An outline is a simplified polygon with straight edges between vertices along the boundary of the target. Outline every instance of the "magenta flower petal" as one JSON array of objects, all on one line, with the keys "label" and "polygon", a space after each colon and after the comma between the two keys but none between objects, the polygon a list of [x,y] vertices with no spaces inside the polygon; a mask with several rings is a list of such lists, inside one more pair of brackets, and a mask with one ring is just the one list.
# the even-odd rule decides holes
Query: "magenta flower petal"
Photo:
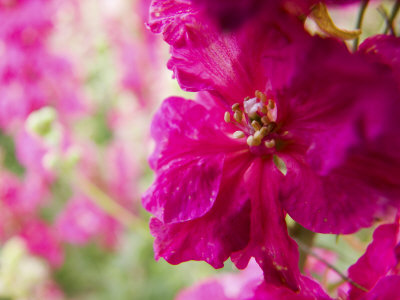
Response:
[{"label": "magenta flower petal", "polygon": [[[364,255],[353,265],[349,269],[349,277],[354,281],[369,290],[373,288],[380,279],[386,276],[398,263],[398,257],[396,257],[395,248],[399,241],[399,222],[394,222],[396,223],[381,225],[375,231],[373,237],[373,242],[368,247]],[[361,299],[366,293],[352,285],[349,293],[350,299]],[[386,285],[388,283],[379,283],[382,285]],[[389,298],[381,298],[384,299],[391,299]],[[373,298],[367,298],[368,299],[375,299]]]},{"label": "magenta flower petal", "polygon": [[342,45],[332,40],[315,39],[313,45],[309,50],[308,58],[298,66],[297,71],[290,86],[288,94],[282,97],[280,102],[286,129],[304,143],[308,143],[307,159],[311,166],[321,174],[326,174],[332,169],[346,159],[348,152],[352,147],[361,143],[372,142],[381,135],[389,132],[393,133],[400,128],[400,124],[393,111],[398,111],[400,102],[398,86],[394,81],[391,73],[382,65],[371,63],[357,54],[352,54]]},{"label": "magenta flower petal", "polygon": [[279,178],[283,177],[271,160],[256,159],[248,170],[245,175],[246,186],[251,197],[251,239],[249,245],[243,250],[233,255],[231,260],[240,268],[244,268],[247,264],[250,258],[254,257],[264,271],[264,275],[267,282],[272,283],[278,286],[282,285],[286,285],[295,291],[299,289],[299,285],[298,278],[300,274],[297,267],[298,259],[297,245],[288,235],[284,218],[284,213],[278,200],[279,186]]},{"label": "magenta flower petal", "polygon": [[166,223],[186,221],[202,216],[210,210],[214,203],[219,191],[224,161],[224,146],[229,148],[226,143],[230,143],[235,147],[235,143],[219,133],[216,127],[209,119],[209,112],[202,106],[192,101],[187,101],[180,98],[170,98],[165,101],[155,117],[152,126],[152,135],[158,142],[150,161],[151,166],[157,171],[156,181],[144,195],[143,200],[144,207],[153,213],[157,218]]},{"label": "magenta flower petal", "polygon": [[165,41],[172,45],[179,44],[184,40],[185,32],[185,27],[187,23],[190,23],[191,16],[196,10],[192,6],[190,0],[154,0],[151,4],[149,26],[152,32],[157,33],[163,33]]},{"label": "magenta flower petal", "polygon": [[256,17],[261,14],[266,14],[268,13],[273,14],[269,4],[274,3],[282,3],[287,8],[288,12],[299,14],[308,14],[312,6],[313,5],[319,2],[323,2],[334,5],[342,5],[356,2],[361,0],[327,0],[323,1],[313,0],[285,0],[281,1],[275,0],[221,0],[217,1],[209,0],[192,0],[192,2],[198,5],[200,9],[210,15],[214,19],[216,20],[222,29],[234,30],[241,26],[244,22]]},{"label": "magenta flower petal", "polygon": [[365,54],[371,59],[375,61],[383,63],[387,65],[392,68],[396,75],[398,81],[400,82],[400,38],[392,35],[375,35],[365,40],[359,47],[359,52]]},{"label": "magenta flower petal", "polygon": [[157,219],[153,218],[150,224],[152,234],[156,237],[155,246],[155,250],[156,258],[162,257],[172,264],[177,264],[184,261],[193,260],[202,260],[207,262],[217,269],[223,267],[223,263],[232,253],[241,249],[247,245],[249,237],[250,213],[250,205],[244,188],[240,183],[233,180],[227,181],[222,180],[224,182],[220,188],[219,195],[210,211],[203,216],[190,221],[168,224],[164,224]]},{"label": "magenta flower petal", "polygon": [[212,280],[205,282],[198,286],[180,292],[176,298],[178,300],[201,300],[205,299],[224,300],[233,300],[233,298],[229,297],[225,294],[224,289],[220,282],[216,280]]},{"label": "magenta flower petal", "polygon": [[367,170],[368,165],[356,165],[351,160],[347,163],[336,169],[325,176],[321,176],[317,174],[308,166],[300,161],[290,160],[289,157],[284,156],[288,167],[293,172],[288,172],[287,178],[281,188],[280,198],[284,207],[291,217],[308,229],[324,233],[350,233],[354,232],[361,227],[367,227],[371,225],[377,215],[385,213],[385,209],[390,205],[373,186],[366,185],[365,181],[359,174],[360,166]]},{"label": "magenta flower petal", "polygon": [[[298,19],[292,18],[280,10],[264,19],[269,21],[255,20],[234,33],[221,33],[217,27],[213,25],[208,18],[190,6],[188,1],[175,1],[154,1],[151,10],[150,27],[156,32],[162,32],[166,41],[170,44],[172,57],[168,63],[168,67],[173,71],[175,76],[183,89],[190,91],[213,90],[222,95],[225,101],[232,104],[254,93],[256,89],[264,90],[266,88],[267,76],[273,81],[279,82],[282,78],[286,79],[291,70],[291,63],[298,58],[301,49],[307,46],[306,41],[309,37],[303,29],[303,25]],[[268,65],[268,69],[261,68],[263,64]],[[281,66],[278,68],[271,68],[277,65]]]},{"label": "magenta flower petal", "polygon": [[[400,288],[399,290],[400,282],[400,276],[398,275],[392,275],[386,277],[379,281],[375,287],[368,293],[366,295],[363,299],[367,300],[388,299],[396,300],[400,299]],[[354,298],[349,298],[352,299]]]},{"label": "magenta flower petal", "polygon": [[245,299],[252,300],[273,300],[277,299],[288,300],[327,300],[331,299],[323,290],[319,284],[308,278],[304,276],[301,276],[301,280],[302,290],[299,292],[295,292],[285,287],[279,287],[263,282],[255,291],[253,297]]},{"label": "magenta flower petal", "polygon": [[397,206],[400,198],[400,157],[399,120],[397,116],[400,111],[399,87],[391,69],[382,62],[374,62],[361,53],[350,53],[343,44],[335,40],[309,36],[304,30],[302,22],[279,10],[274,10],[277,14],[263,20],[251,20],[234,32],[223,33],[205,16],[191,7],[187,1],[154,1],[153,16],[149,23],[171,44],[172,57],[169,64],[183,89],[200,92],[198,100],[192,102],[177,98],[168,98],[154,119],[151,133],[157,144],[149,163],[157,175],[156,181],[143,198],[144,206],[157,217],[151,221],[157,257],[162,257],[174,264],[191,259],[204,260],[216,267],[221,267],[229,255],[239,268],[244,268],[252,256],[261,267],[267,283],[303,292],[307,289],[298,270],[298,255],[295,243],[289,238],[284,220],[286,210],[297,221],[312,230],[321,232],[348,233],[371,224],[373,218],[385,213],[392,205]]},{"label": "magenta flower petal", "polygon": [[219,25],[223,28],[228,29],[233,29],[239,26],[246,20],[260,12],[260,10],[267,1],[261,0],[222,0],[218,1],[202,0],[191,0],[196,4],[205,11],[218,21]]}]

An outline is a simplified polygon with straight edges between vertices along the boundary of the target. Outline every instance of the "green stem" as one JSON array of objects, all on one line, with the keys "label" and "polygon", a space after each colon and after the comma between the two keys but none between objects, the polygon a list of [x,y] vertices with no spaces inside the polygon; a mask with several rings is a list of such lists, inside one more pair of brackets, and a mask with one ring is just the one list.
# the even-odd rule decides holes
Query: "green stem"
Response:
[{"label": "green stem", "polygon": [[[315,233],[307,229],[300,225],[300,224],[297,223],[291,228],[290,233],[291,237],[295,239],[296,241],[300,242],[308,247],[312,247],[314,241]],[[299,267],[301,271],[302,272],[303,272],[305,265],[307,257],[309,253],[304,251],[303,252],[301,248],[299,248]]]}]

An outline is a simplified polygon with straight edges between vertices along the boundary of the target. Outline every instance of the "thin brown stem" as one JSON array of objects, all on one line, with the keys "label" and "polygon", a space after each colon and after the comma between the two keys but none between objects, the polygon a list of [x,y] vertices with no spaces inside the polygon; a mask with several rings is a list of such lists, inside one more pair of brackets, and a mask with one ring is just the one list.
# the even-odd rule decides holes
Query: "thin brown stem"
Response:
[{"label": "thin brown stem", "polygon": [[319,261],[323,263],[329,268],[339,275],[341,278],[355,287],[365,292],[368,292],[368,289],[367,289],[354,281],[350,278],[344,274],[338,269],[337,268],[322,257],[311,250],[308,246],[304,244],[300,241],[297,241],[298,243],[299,248],[304,252],[305,252],[319,260]]},{"label": "thin brown stem", "polygon": [[[361,29],[365,12],[369,2],[369,0],[363,0],[360,7],[358,17],[356,23],[356,29]],[[354,51],[357,51],[359,43],[359,35],[354,41]]]},{"label": "thin brown stem", "polygon": [[390,29],[391,34],[392,32],[393,34],[394,30],[390,21],[390,17],[385,9],[381,4],[377,9],[377,10],[381,15],[385,21],[386,26],[384,31],[386,35]]},{"label": "thin brown stem", "polygon": [[88,180],[80,176],[76,182],[79,187],[86,196],[106,213],[113,217],[126,227],[131,229],[140,230],[145,220],[142,220],[121,205],[114,199]]},{"label": "thin brown stem", "polygon": [[394,5],[392,9],[391,15],[386,19],[386,26],[384,32],[386,35],[390,29],[391,34],[395,35],[395,31],[393,25],[394,20],[396,17],[400,9],[400,0],[397,0]]}]

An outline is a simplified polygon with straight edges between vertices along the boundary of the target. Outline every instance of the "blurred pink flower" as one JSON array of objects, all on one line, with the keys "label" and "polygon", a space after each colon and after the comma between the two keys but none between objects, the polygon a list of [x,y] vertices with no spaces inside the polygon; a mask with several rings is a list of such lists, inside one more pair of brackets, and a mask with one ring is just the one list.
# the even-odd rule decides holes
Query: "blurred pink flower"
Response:
[{"label": "blurred pink flower", "polygon": [[2,57],[0,64],[0,83],[2,87],[0,91],[0,128],[9,130],[16,126],[15,122],[22,121],[33,111],[45,106],[54,106],[60,113],[61,118],[64,119],[86,110],[87,106],[79,90],[79,81],[75,74],[71,65],[68,60],[53,53],[50,47],[48,40],[53,28],[53,19],[57,12],[55,2],[50,0],[10,1],[0,2],[0,53]]},{"label": "blurred pink flower", "polygon": [[105,175],[106,186],[109,193],[116,201],[127,209],[133,211],[138,203],[139,196],[138,187],[139,176],[140,172],[138,164],[134,158],[135,151],[123,141],[114,141],[107,149],[105,165],[107,172]]},{"label": "blurred pink flower", "polygon": [[265,283],[263,279],[263,274],[261,270],[254,261],[250,261],[246,269],[235,274],[222,274],[214,278],[211,278],[182,291],[177,295],[176,300],[201,300],[205,299],[222,300],[273,300],[277,299],[288,300],[317,300],[330,299],[317,284],[308,278],[303,276],[302,280],[305,282],[302,284],[308,288],[304,291],[296,293],[286,287],[278,287]]},{"label": "blurred pink flower", "polygon": [[50,0],[0,0],[0,39],[4,40],[7,43],[12,43],[17,46],[24,47],[38,46],[47,37],[53,26],[52,17],[54,15],[55,11],[54,1]]},{"label": "blurred pink flower", "polygon": [[27,220],[18,235],[23,238],[26,242],[27,246],[31,253],[42,257],[49,261],[50,264],[55,267],[59,267],[63,263],[64,257],[63,251],[60,244],[60,240],[54,229],[40,220],[37,219]]},{"label": "blurred pink flower", "polygon": [[89,199],[83,196],[77,196],[71,199],[70,199],[67,205],[58,217],[55,225],[57,229],[60,239],[66,242],[76,244],[82,245],[92,241],[98,241],[107,247],[112,248],[116,244],[121,227],[116,220],[105,213],[102,209],[98,207]]}]

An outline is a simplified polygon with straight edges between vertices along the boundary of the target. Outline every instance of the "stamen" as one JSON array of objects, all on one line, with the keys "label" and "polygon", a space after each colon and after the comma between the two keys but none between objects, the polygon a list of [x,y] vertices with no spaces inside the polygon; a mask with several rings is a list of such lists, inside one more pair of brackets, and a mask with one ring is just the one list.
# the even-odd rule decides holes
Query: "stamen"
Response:
[{"label": "stamen", "polygon": [[257,146],[261,144],[261,142],[262,138],[258,135],[254,135],[253,140],[253,146]]},{"label": "stamen", "polygon": [[271,110],[269,110],[267,114],[267,118],[268,116],[269,120],[274,121],[275,119],[273,115],[273,111]]},{"label": "stamen", "polygon": [[275,107],[275,103],[271,98],[268,102],[268,108],[270,109],[274,109]]},{"label": "stamen", "polygon": [[243,138],[245,135],[243,131],[236,131],[233,133],[233,137],[236,139]]},{"label": "stamen", "polygon": [[265,137],[268,133],[268,129],[266,127],[262,127],[260,130],[260,134],[263,136],[261,137]]},{"label": "stamen", "polygon": [[224,121],[227,123],[229,123],[231,118],[230,114],[227,110],[227,112],[225,112],[224,117]]},{"label": "stamen", "polygon": [[242,121],[243,114],[242,113],[240,110],[236,110],[234,113],[234,119],[239,123],[243,122]]},{"label": "stamen", "polygon": [[247,143],[249,146],[253,146],[254,141],[254,137],[251,135],[249,137],[248,135],[247,142]]},{"label": "stamen", "polygon": [[260,143],[261,141],[264,136],[263,137],[261,131],[256,131],[254,134],[254,139],[259,140],[260,140]]},{"label": "stamen", "polygon": [[258,137],[257,137],[250,135],[247,139],[247,144],[250,146],[257,146],[261,144],[261,139]]},{"label": "stamen", "polygon": [[266,100],[266,95],[260,91],[258,90],[255,91],[255,96],[259,99],[260,99],[263,104],[265,104],[267,99]]},{"label": "stamen", "polygon": [[268,134],[274,131],[276,127],[277,126],[275,122],[271,122],[266,125],[266,126]]},{"label": "stamen", "polygon": [[267,106],[263,105],[261,109],[261,111],[264,115],[268,114],[268,110]]},{"label": "stamen", "polygon": [[261,126],[255,119],[251,124],[254,129],[255,130],[257,131],[261,129]]},{"label": "stamen", "polygon": [[[250,147],[262,145],[269,149],[277,147],[277,139],[279,135],[276,131],[278,126],[276,122],[276,104],[273,98],[267,98],[266,94],[256,89],[254,98],[245,97],[243,103],[234,103],[232,106],[232,116],[230,111],[225,112],[224,118],[225,122],[237,121],[236,126],[240,129],[232,134],[234,139],[246,138],[247,143]],[[284,133],[286,136],[288,133]]]},{"label": "stamen", "polygon": [[264,145],[268,148],[272,148],[275,147],[276,143],[274,139],[269,140],[265,141]]},{"label": "stamen", "polygon": [[261,122],[265,125],[269,124],[270,121],[267,116],[263,116],[262,118],[261,116]]}]

